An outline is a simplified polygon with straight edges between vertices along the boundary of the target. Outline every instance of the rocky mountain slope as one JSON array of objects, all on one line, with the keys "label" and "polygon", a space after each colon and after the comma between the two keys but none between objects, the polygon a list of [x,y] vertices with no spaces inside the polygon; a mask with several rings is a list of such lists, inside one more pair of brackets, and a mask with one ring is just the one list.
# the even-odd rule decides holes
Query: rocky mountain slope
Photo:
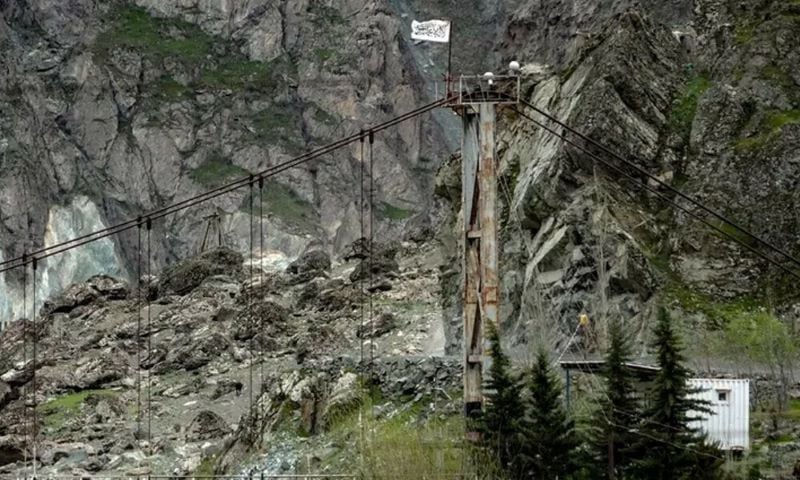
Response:
[{"label": "rocky mountain slope", "polygon": [[[111,277],[95,276],[45,303],[35,327],[30,321],[18,321],[0,335],[3,347],[0,357],[0,472],[17,474],[32,467],[26,460],[33,454],[32,424],[38,425],[37,455],[40,474],[99,474],[142,475],[161,471],[179,475],[195,474],[203,461],[216,463],[217,469],[231,473],[258,459],[255,451],[280,451],[288,433],[305,437],[326,431],[363,398],[358,382],[362,373],[397,408],[402,397],[416,402],[458,389],[459,360],[441,356],[443,344],[434,273],[429,265],[437,263],[435,250],[408,243],[402,248],[419,252],[396,259],[397,247],[375,251],[371,302],[374,321],[365,321],[371,311],[367,295],[361,293],[365,257],[332,266],[326,253],[316,250],[304,255],[283,273],[271,274],[242,268],[242,255],[228,249],[212,250],[166,270],[140,292]],[[295,469],[300,451],[293,451],[250,468],[271,473]],[[333,449],[320,447],[324,461],[341,456],[353,445],[346,443]],[[34,333],[37,337],[37,362],[34,368],[32,346]]]},{"label": "rocky mountain slope", "polygon": [[[793,31],[797,30],[798,5],[785,1],[742,3],[696,1],[693,9],[661,2],[633,7],[622,2],[606,9],[592,2],[550,2],[546,16],[535,8],[549,2],[529,2],[512,15],[503,57],[527,53],[529,62],[523,69],[523,98],[623,155],[658,178],[692,196],[787,252],[798,254],[797,189],[798,98],[800,83],[791,63],[799,51]],[[504,322],[510,340],[524,345],[538,342],[563,347],[583,311],[593,316],[593,326],[575,346],[576,353],[601,349],[605,321],[612,315],[628,320],[644,355],[647,326],[654,304],[665,302],[696,326],[719,327],[734,314],[766,306],[792,325],[799,309],[792,278],[747,250],[657,198],[636,183],[505,108],[499,141],[504,275]],[[460,199],[457,158],[440,172],[437,190],[456,205]],[[445,275],[444,291],[454,292],[447,317],[454,333],[458,331],[457,268]],[[731,235],[752,243],[744,234],[714,218]],[[521,108],[537,120],[556,127],[530,109]],[[625,166],[650,186],[658,185]],[[561,34],[555,38],[546,32],[556,30]],[[703,212],[683,201],[693,212]],[[670,199],[675,195],[659,187]]]},{"label": "rocky mountain slope", "polygon": [[[382,2],[259,1],[247,2],[78,1],[69,3],[16,0],[3,3],[0,10],[0,159],[3,169],[0,208],[0,258],[14,258],[22,253],[123,221],[267,168],[307,151],[413,109],[425,99],[423,83],[401,32],[406,25]],[[357,197],[352,187],[359,177],[358,151],[354,146],[270,180],[264,209],[269,216],[267,246],[293,259],[315,238],[330,252],[337,252],[359,236]],[[431,179],[444,144],[441,131],[430,118],[421,118],[375,137],[376,205],[380,231],[392,236],[412,225],[427,225],[432,221]],[[154,224],[156,267],[198,251],[209,214],[220,214],[225,243],[239,250],[245,249],[247,190],[243,189],[184,214]],[[129,275],[134,264],[136,232],[87,247],[59,265],[52,261],[41,266],[49,273],[38,298],[43,298],[94,273]],[[2,316],[20,315],[21,273],[6,275],[4,288],[12,293],[0,301]]]},{"label": "rocky mountain slope", "polygon": [[[422,104],[435,90],[431,82],[445,71],[446,49],[405,40],[411,18],[454,18],[456,71],[479,74],[517,58],[522,64],[522,98],[624,155],[644,169],[797,256],[800,107],[799,40],[800,6],[795,0],[597,1],[542,0],[449,2],[377,1],[127,2],[12,0],[0,3],[0,255],[6,259],[34,246],[49,245],[205,190]],[[310,455],[320,468],[334,468],[359,436],[351,424],[340,438],[327,437],[326,412],[340,400],[349,406],[360,352],[357,278],[342,266],[305,268],[313,256],[277,275],[302,252],[324,252],[339,260],[360,233],[358,209],[358,151],[348,150],[277,178],[265,200],[268,256],[248,252],[249,197],[245,190],[156,225],[152,315],[155,345],[137,368],[134,328],[142,310],[137,293],[122,280],[98,277],[43,305],[39,324],[43,341],[39,399],[44,438],[42,462],[49,471],[137,473],[146,464],[161,472],[299,470],[298,455]],[[566,355],[591,356],[603,351],[606,321],[614,315],[626,321],[640,357],[648,355],[647,337],[654,307],[666,303],[682,323],[691,355],[734,318],[757,311],[778,317],[793,340],[800,304],[792,278],[583,153],[507,108],[500,111],[499,139],[503,298],[501,331],[519,361],[539,343]],[[383,315],[375,318],[385,416],[428,401],[434,379],[450,388],[458,383],[457,362],[428,353],[458,355],[460,342],[459,171],[457,118],[444,111],[377,138],[375,175],[379,239],[414,238],[399,254],[399,273],[376,298]],[[0,394],[5,406],[0,455],[10,473],[21,469],[24,392],[32,377],[20,345],[29,320],[3,332]],[[48,262],[40,300],[99,272],[131,280],[136,238],[128,234]],[[152,445],[134,435],[135,374],[152,372],[156,423]],[[220,213],[227,250],[175,265],[198,250],[209,214]],[[20,272],[0,278],[0,315],[20,317]],[[267,381],[250,386],[251,345],[266,348]],[[268,339],[255,335],[247,313],[253,294],[270,324]],[[568,344],[582,312],[592,321]],[[771,451],[797,456],[798,449],[783,442]],[[250,278],[249,265],[267,270],[266,279]],[[263,458],[255,454],[263,441],[276,451]],[[247,416],[252,393],[261,416]],[[739,231],[717,222],[727,233],[750,243]],[[520,105],[521,110],[546,124],[545,119]]]}]

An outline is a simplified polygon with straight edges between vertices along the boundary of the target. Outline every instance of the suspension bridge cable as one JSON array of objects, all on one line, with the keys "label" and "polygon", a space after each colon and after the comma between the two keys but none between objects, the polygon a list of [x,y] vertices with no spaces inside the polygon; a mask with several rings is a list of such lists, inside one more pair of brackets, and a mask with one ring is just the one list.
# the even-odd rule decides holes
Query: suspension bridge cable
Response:
[{"label": "suspension bridge cable", "polygon": [[[366,258],[364,250],[366,246],[365,215],[365,158],[364,151],[365,131],[361,129],[359,141],[359,216],[361,251],[353,253],[358,255],[362,270],[358,279],[359,293],[360,326],[358,335],[359,341],[359,382],[361,401],[362,405],[368,405],[367,394],[364,377],[366,368],[364,360],[365,314],[366,295],[364,285],[364,274],[363,269]],[[366,426],[364,420],[364,409],[362,406],[358,413],[359,435],[359,458],[362,470],[364,467]]]},{"label": "suspension bridge cable", "polygon": [[38,261],[34,255],[32,262],[32,303],[33,347],[32,351],[33,361],[32,384],[33,393],[32,400],[32,434],[33,452],[32,456],[33,474],[34,479],[36,478],[37,466],[38,421],[37,406],[37,350],[38,336],[36,316],[36,303],[37,273]]},{"label": "suspension bridge cable", "polygon": [[[259,268],[259,283],[262,295],[261,300],[262,304],[262,308],[265,303],[266,289],[264,286],[264,218],[263,206],[264,202],[263,196],[264,184],[264,179],[261,175],[258,180],[259,192],[259,226],[260,234],[259,257],[260,261]],[[264,352],[263,313],[259,315],[258,324],[259,360],[259,398],[264,386]]]},{"label": "suspension bridge cable", "polygon": [[142,417],[141,412],[142,406],[141,373],[142,356],[141,355],[141,329],[142,319],[141,310],[143,305],[142,298],[142,228],[143,226],[141,216],[137,220],[138,243],[137,241],[137,328],[136,339],[137,361],[136,367],[137,375],[136,379],[137,387],[137,430],[136,439],[139,446],[141,449]]},{"label": "suspension bridge cable", "polygon": [[[41,260],[81,246],[137,227],[133,219],[50,246],[29,253],[35,254]],[[214,189],[171,205],[154,210],[145,215],[148,219],[156,220],[189,208],[242,188],[246,185],[250,177],[246,177],[221,186]],[[299,165],[345,147],[360,139],[361,132],[343,138],[296,157],[287,161],[254,174],[258,176],[269,177],[295,167]],[[447,104],[456,97],[452,96],[425,105],[370,128],[376,132],[385,130]],[[0,262],[0,273],[21,267],[30,261],[24,262],[22,257],[16,257]]]},{"label": "suspension bridge cable", "polygon": [[375,236],[374,231],[375,227],[374,220],[374,131],[370,130],[369,135],[369,202],[368,206],[369,218],[369,251],[368,249],[369,294],[368,298],[369,304],[369,309],[368,316],[371,328],[370,351],[370,362],[369,366],[370,382],[371,386],[375,382],[374,373],[374,348],[376,328],[376,322],[374,316],[374,305],[373,301],[374,285],[374,240]]},{"label": "suspension bridge cable", "polygon": [[151,310],[151,293],[152,271],[152,253],[151,242],[152,220],[149,216],[146,220],[147,262],[147,337],[148,365],[147,384],[147,434],[149,455],[152,456],[153,452],[152,439],[152,364],[152,335],[153,337]]},{"label": "suspension bridge cable", "polygon": [[[27,273],[27,268],[23,268],[23,314],[24,322],[22,328],[23,354],[23,369],[28,369],[28,328],[29,320],[27,317],[27,288],[28,284]],[[30,440],[29,412],[27,411],[29,407],[28,400],[29,389],[27,381],[23,387],[24,410],[23,421],[26,447],[24,451],[24,462],[27,466],[28,460],[28,453],[31,449]],[[27,259],[27,253],[23,253],[23,258]]]},{"label": "suspension bridge cable", "polygon": [[[364,243],[362,245],[362,249],[366,247],[365,194],[365,164],[364,147],[365,133],[362,129],[360,140],[359,174],[360,190],[359,209],[360,215],[359,219],[360,223],[360,237]],[[360,303],[360,365],[362,389],[363,389],[364,371],[364,337],[366,333],[365,328],[365,312],[366,294],[364,286],[364,273],[362,269],[359,279]],[[364,251],[358,252],[361,257],[360,260],[363,269],[365,258],[363,258]]]},{"label": "suspension bridge cable", "polygon": [[640,187],[650,192],[668,204],[682,211],[696,220],[715,230],[720,234],[739,244],[749,251],[800,280],[800,274],[782,264],[766,254],[762,251],[756,248],[695,212],[681,205],[645,182],[637,178],[620,167],[600,157],[581,145],[562,134],[534,119],[520,110],[514,108],[512,109],[520,115],[546,131],[554,135],[566,143],[571,145],[580,150],[591,158],[605,165],[615,171],[639,184]]},{"label": "suspension bridge cable", "polygon": [[254,395],[253,390],[254,386],[253,377],[254,353],[253,342],[255,326],[252,278],[253,280],[253,265],[254,235],[253,223],[254,205],[253,182],[255,177],[251,176],[249,186],[249,251],[250,255],[249,276],[249,287],[247,290],[247,301],[248,321],[246,325],[249,330],[250,337],[248,343],[250,358],[248,371],[249,375],[249,389],[250,415],[253,416],[253,405]]},{"label": "suspension bridge cable", "polygon": [[[683,199],[687,201],[726,224],[741,232],[765,247],[779,254],[791,262],[800,267],[800,260],[779,247],[757,235],[726,216],[714,210],[703,203],[648,172],[648,171],[597,141],[581,133],[547,112],[524,100],[520,99],[520,103],[538,113],[583,140],[595,146],[607,154],[631,167],[641,174]],[[518,113],[518,109],[514,108]]]}]

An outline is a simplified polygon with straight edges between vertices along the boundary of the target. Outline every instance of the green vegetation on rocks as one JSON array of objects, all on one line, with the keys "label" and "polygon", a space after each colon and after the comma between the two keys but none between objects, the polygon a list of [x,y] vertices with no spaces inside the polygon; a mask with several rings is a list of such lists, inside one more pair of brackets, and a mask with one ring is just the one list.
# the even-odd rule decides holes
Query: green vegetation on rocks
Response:
[{"label": "green vegetation on rocks", "polygon": [[76,417],[85,401],[93,399],[112,398],[117,394],[110,390],[105,389],[101,390],[87,390],[68,394],[57,397],[37,407],[42,416],[45,427],[56,430],[62,428],[69,419]]},{"label": "green vegetation on rocks", "polygon": [[379,213],[381,218],[398,221],[406,219],[413,215],[413,210],[406,209],[398,207],[386,202],[381,202],[381,205],[379,209]]},{"label": "green vegetation on rocks", "polygon": [[671,112],[669,119],[669,125],[671,130],[680,134],[682,138],[688,139],[697,110],[698,103],[703,94],[710,88],[712,84],[709,78],[703,75],[699,75],[690,80],[683,93],[676,101]]},{"label": "green vegetation on rocks", "polygon": [[220,156],[215,156],[208,159],[190,172],[190,178],[201,185],[208,188],[219,186],[230,180],[238,178],[243,178],[251,174],[247,170],[238,166],[232,164]]},{"label": "green vegetation on rocks", "polygon": [[[277,181],[266,180],[263,191],[263,204],[261,209],[258,203],[258,192],[253,193],[256,197],[253,201],[254,214],[258,215],[262,208],[265,215],[273,216],[283,222],[289,229],[304,233],[308,233],[314,230],[318,220],[318,214],[314,206],[303,198],[292,187]],[[250,198],[246,197],[240,209],[249,212],[250,207]]]},{"label": "green vegetation on rocks", "polygon": [[271,91],[278,85],[281,75],[295,73],[292,62],[282,57],[270,62],[251,61],[239,53],[234,46],[205,32],[198,26],[178,19],[153,17],[145,8],[125,4],[111,15],[108,28],[98,35],[93,49],[96,59],[108,62],[116,49],[126,49],[135,51],[151,64],[162,67],[168,58],[172,64],[181,65],[185,75],[192,78],[188,85],[180,84],[170,77],[163,78],[147,86],[154,96],[167,100],[177,100],[190,89],[218,89]]},{"label": "green vegetation on rocks", "polygon": [[735,150],[740,153],[746,153],[762,149],[771,142],[778,138],[783,128],[790,125],[800,124],[800,109],[793,109],[784,111],[776,110],[770,111],[766,113],[757,133],[755,135],[737,140],[734,144]]}]

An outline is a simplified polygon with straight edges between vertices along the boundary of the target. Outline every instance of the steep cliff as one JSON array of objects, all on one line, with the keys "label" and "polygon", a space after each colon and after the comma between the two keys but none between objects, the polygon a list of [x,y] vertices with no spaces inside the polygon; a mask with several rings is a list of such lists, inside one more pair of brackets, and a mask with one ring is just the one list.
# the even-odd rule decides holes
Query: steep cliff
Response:
[{"label": "steep cliff", "polygon": [[[2,163],[0,211],[2,255],[8,259],[52,242],[125,220],[264,169],[333,140],[415,108],[425,100],[423,84],[400,30],[404,23],[382,2],[255,1],[251,2],[64,2],[15,0],[3,3],[0,12],[0,61],[0,159]],[[357,148],[345,149],[271,179],[264,202],[268,221],[267,247],[293,259],[315,238],[336,253],[359,236],[357,184],[359,165]],[[378,234],[398,236],[411,225],[427,225],[435,218],[430,181],[445,140],[432,118],[411,121],[375,138],[375,167]],[[248,229],[247,188],[154,224],[155,268],[198,250],[209,214],[221,213],[225,244],[245,250]],[[136,231],[113,238],[115,255],[88,271],[74,271],[68,280],[84,280],[84,274],[129,272],[135,263]],[[77,201],[88,206],[71,217],[76,228],[68,233],[56,220],[59,210]],[[17,270],[4,279],[13,297],[21,297],[21,274]],[[58,291],[56,284],[43,286],[40,298]],[[57,276],[53,262],[41,266],[48,274]],[[100,256],[91,246],[83,250],[88,257]]]}]

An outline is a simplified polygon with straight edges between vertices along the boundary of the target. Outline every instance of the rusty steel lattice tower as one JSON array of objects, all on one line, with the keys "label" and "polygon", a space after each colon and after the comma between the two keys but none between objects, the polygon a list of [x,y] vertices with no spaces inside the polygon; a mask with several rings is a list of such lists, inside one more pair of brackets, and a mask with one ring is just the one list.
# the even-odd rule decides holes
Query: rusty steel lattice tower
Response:
[{"label": "rusty steel lattice tower", "polygon": [[[481,77],[460,77],[458,95],[453,107],[462,118],[463,128],[462,151],[463,261],[464,402],[466,418],[476,418],[484,410],[483,375],[487,361],[485,342],[485,325],[490,322],[497,326],[499,303],[497,200],[497,168],[495,139],[497,105],[516,104],[519,96],[519,77],[497,77],[487,74]],[[468,431],[468,435],[476,439],[478,435]]]}]

